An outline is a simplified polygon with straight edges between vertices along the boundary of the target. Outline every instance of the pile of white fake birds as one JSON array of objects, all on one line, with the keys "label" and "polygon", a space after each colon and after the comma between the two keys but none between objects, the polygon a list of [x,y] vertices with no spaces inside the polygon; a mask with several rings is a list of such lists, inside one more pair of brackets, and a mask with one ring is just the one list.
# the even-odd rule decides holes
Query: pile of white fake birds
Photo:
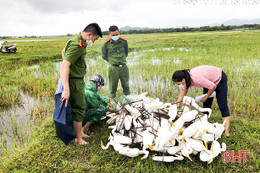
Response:
[{"label": "pile of white fake birds", "polygon": [[163,156],[153,156],[154,161],[172,162],[175,160],[183,160],[185,156],[192,161],[190,154],[198,155],[201,161],[210,163],[222,152],[226,150],[226,143],[221,144],[217,141],[221,136],[224,130],[225,121],[221,124],[208,122],[208,119],[213,111],[208,108],[201,108],[192,97],[185,96],[181,104],[181,109],[175,104],[165,103],[161,102],[158,98],[154,99],[146,96],[147,93],[143,93],[135,97],[131,96],[133,101],[127,103],[123,105],[117,104],[116,113],[106,115],[110,118],[107,122],[112,130],[108,139],[109,141],[105,147],[102,141],[101,142],[102,149],[107,149],[111,144],[115,151],[119,152],[119,154],[131,157],[144,156],[140,159],[146,159],[148,156],[150,151],[154,151],[164,153]]}]

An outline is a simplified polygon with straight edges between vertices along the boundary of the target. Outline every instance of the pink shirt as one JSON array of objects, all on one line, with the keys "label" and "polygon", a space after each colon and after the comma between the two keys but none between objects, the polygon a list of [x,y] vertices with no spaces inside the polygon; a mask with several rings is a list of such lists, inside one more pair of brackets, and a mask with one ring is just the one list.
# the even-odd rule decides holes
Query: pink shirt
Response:
[{"label": "pink shirt", "polygon": [[[204,65],[205,66],[199,66],[191,69],[189,73],[191,78],[191,86],[199,87],[202,88],[213,89],[214,85],[218,85],[222,77],[222,71],[220,68],[212,66],[208,66]],[[184,87],[183,90],[186,90],[186,87]]]}]

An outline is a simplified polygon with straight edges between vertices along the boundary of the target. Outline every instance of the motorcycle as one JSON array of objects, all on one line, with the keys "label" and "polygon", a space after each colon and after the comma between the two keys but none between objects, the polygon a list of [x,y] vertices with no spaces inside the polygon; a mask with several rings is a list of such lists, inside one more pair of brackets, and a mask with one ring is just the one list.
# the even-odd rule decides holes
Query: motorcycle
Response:
[{"label": "motorcycle", "polygon": [[[8,42],[6,41],[0,41],[0,52],[3,53],[16,53],[17,50],[16,45],[17,44],[11,44],[7,45],[4,46],[5,42],[6,43]],[[2,51],[3,46],[5,47],[4,48]]]}]

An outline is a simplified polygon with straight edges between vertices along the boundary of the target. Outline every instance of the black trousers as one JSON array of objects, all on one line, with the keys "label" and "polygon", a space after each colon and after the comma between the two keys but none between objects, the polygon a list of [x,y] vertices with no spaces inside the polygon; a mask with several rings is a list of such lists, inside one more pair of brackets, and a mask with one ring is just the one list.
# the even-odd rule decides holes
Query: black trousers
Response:
[{"label": "black trousers", "polygon": [[[217,102],[222,115],[222,117],[226,117],[230,116],[229,107],[228,109],[227,100],[227,90],[228,92],[227,78],[226,74],[222,71],[222,76],[221,80],[217,86],[215,90],[216,94]],[[209,98],[203,103],[203,107],[206,108],[211,108],[213,100],[213,98]],[[208,91],[208,89],[207,88],[203,88],[203,92],[205,95]]]}]

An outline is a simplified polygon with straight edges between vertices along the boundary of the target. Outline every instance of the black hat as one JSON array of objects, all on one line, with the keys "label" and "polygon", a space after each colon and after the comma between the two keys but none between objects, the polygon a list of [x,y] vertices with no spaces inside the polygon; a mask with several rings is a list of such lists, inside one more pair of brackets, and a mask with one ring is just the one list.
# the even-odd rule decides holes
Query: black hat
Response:
[{"label": "black hat", "polygon": [[103,36],[100,26],[96,23],[92,23],[90,24],[86,27],[86,28],[90,26],[93,26],[96,30],[98,35],[102,38]]}]

